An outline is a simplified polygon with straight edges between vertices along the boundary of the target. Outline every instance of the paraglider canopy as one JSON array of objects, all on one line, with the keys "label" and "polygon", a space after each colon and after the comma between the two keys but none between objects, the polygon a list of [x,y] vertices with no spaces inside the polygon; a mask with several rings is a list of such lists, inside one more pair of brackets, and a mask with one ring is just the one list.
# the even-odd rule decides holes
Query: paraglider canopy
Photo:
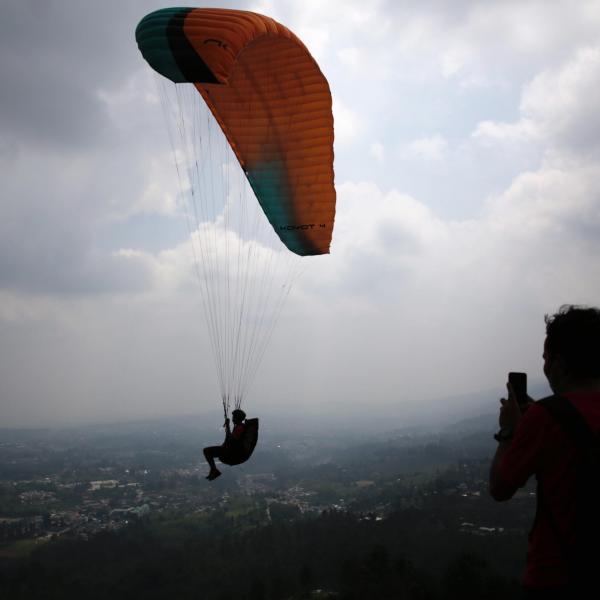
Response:
[{"label": "paraglider canopy", "polygon": [[152,68],[175,83],[192,83],[207,104],[228,140],[265,214],[278,236],[289,250],[301,256],[329,253],[335,210],[335,191],[333,181],[333,122],[330,91],[327,81],[305,46],[291,31],[271,18],[247,11],[200,8],[166,8],[149,14],[137,25],[136,38],[141,52]]}]

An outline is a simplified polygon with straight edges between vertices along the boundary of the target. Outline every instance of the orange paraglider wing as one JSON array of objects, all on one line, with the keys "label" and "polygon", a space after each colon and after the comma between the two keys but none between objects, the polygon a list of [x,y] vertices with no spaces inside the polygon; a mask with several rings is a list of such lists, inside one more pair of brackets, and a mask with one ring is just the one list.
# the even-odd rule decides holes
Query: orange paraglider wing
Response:
[{"label": "orange paraglider wing", "polygon": [[265,214],[282,242],[293,252],[300,255],[328,254],[332,236],[336,197],[333,179],[333,121],[330,90],[327,81],[303,43],[289,30],[272,19],[252,12],[222,9],[169,8],[154,12],[143,18],[136,30],[136,38],[143,56],[154,69],[176,83],[193,83],[206,102],[227,138]]}]

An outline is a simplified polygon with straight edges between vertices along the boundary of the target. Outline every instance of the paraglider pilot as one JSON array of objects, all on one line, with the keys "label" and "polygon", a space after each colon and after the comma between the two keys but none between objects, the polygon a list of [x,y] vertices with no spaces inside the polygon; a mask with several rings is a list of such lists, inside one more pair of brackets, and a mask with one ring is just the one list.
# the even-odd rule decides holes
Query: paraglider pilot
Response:
[{"label": "paraglider pilot", "polygon": [[230,429],[230,422],[229,417],[225,419],[224,427],[226,431],[225,440],[221,446],[215,446],[205,447],[203,451],[206,459],[210,467],[210,472],[206,478],[211,481],[222,475],[215,465],[215,457],[228,464],[233,459],[243,452],[242,445],[242,440],[245,430],[244,420],[246,419],[246,414],[242,409],[237,409],[232,412],[232,418],[234,426],[233,430]]}]

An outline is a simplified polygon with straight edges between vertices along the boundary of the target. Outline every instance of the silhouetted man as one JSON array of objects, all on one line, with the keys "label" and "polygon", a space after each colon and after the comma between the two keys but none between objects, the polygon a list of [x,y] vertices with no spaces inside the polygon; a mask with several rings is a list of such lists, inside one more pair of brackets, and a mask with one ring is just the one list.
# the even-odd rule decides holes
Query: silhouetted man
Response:
[{"label": "silhouetted man", "polygon": [[224,424],[226,431],[226,435],[224,443],[220,446],[214,446],[203,448],[204,455],[210,467],[210,471],[207,478],[210,482],[222,474],[217,468],[215,462],[215,458],[219,458],[223,462],[230,464],[243,452],[241,445],[242,440],[245,430],[244,421],[246,418],[246,414],[242,409],[237,409],[232,412],[232,417],[234,426],[233,432],[230,428],[230,422],[227,417]]},{"label": "silhouetted man", "polygon": [[[502,399],[499,420],[500,430],[495,437],[499,443],[490,471],[490,494],[498,501],[509,500],[520,487],[524,486],[530,476],[534,474],[538,478],[537,509],[536,519],[530,534],[526,567],[523,582],[527,598],[565,598],[596,597],[597,586],[590,596],[580,594],[581,578],[573,557],[580,556],[578,513],[581,517],[581,493],[579,468],[587,451],[581,439],[596,440],[600,427],[600,309],[563,306],[557,314],[546,318],[546,337],[543,354],[544,371],[554,395],[538,402],[529,401],[522,409],[518,405],[513,388],[508,384],[508,399]],[[600,555],[600,540],[597,540],[594,556]],[[574,435],[574,423],[578,424],[580,436]],[[590,471],[588,479],[599,476]]]}]

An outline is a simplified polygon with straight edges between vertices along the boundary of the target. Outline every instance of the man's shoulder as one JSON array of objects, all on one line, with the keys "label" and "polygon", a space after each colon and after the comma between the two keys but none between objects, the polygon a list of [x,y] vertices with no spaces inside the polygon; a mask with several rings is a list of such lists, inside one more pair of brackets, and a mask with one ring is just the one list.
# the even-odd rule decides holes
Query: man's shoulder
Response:
[{"label": "man's shoulder", "polygon": [[596,392],[568,392],[561,396],[555,395],[542,399],[534,404],[542,408],[547,413],[553,415],[558,418],[564,418],[575,412],[588,420],[591,427],[597,429],[600,425],[600,393]]},{"label": "man's shoulder", "polygon": [[577,445],[585,442],[597,444],[597,435],[600,431],[600,406],[598,394],[576,393],[571,394],[567,393],[563,396],[553,396],[539,402],[545,408],[556,422],[560,423],[562,428]]},{"label": "man's shoulder", "polygon": [[522,418],[517,428],[516,437],[518,441],[517,445],[534,446],[545,446],[549,440],[555,438],[557,434],[560,435],[561,426],[541,400],[529,405]]},{"label": "man's shoulder", "polygon": [[522,421],[523,424],[526,424],[530,422],[534,422],[538,424],[542,421],[546,421],[552,418],[546,404],[547,397],[533,403],[529,405],[523,416]]}]

